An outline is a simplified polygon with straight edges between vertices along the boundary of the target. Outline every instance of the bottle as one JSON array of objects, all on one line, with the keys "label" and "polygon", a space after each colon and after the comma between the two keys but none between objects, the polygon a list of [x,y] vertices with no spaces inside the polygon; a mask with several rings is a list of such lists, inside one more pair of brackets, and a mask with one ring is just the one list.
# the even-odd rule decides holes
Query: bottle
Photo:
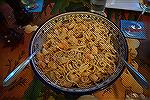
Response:
[{"label": "bottle", "polygon": [[106,2],[108,0],[90,0],[91,8],[91,12],[97,13],[105,16],[107,15],[104,13]]}]

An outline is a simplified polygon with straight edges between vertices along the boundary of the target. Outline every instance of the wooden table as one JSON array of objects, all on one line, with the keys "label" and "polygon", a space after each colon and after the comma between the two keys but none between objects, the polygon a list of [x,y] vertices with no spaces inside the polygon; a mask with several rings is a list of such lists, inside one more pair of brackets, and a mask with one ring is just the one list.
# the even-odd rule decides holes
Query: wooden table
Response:
[{"label": "wooden table", "polygon": [[[16,46],[14,50],[11,50],[11,48],[3,48],[3,43],[0,43],[0,100],[10,99],[19,100],[24,98],[29,99],[37,99],[35,98],[47,100],[49,97],[49,100],[51,100],[54,96],[56,100],[62,99],[66,99],[63,94],[57,94],[41,83],[35,76],[32,70],[30,65],[27,66],[15,81],[14,83],[7,87],[3,87],[2,84],[3,79],[19,64],[25,60],[28,55],[28,49],[30,40],[34,32],[32,33],[24,33],[24,38],[21,43]],[[147,29],[148,39],[146,40],[138,40],[140,41],[140,45],[137,50],[138,54],[135,60],[138,64],[138,70],[150,83],[150,75],[149,77],[150,69],[150,41],[150,24],[149,26],[150,20],[150,14],[145,14],[141,19],[145,24]],[[101,100],[112,99],[116,100],[116,99],[120,100],[124,100],[127,93],[132,92],[131,88],[128,88],[122,85],[122,77],[120,77],[114,84],[107,89],[106,89],[102,91],[97,91],[96,93],[92,93]],[[136,20],[140,13],[138,12],[121,10],[107,9],[106,10],[107,17],[119,26],[120,24],[120,19]],[[48,15],[42,14],[40,18],[34,20],[31,24],[32,25],[40,25],[45,22],[48,18],[52,17],[48,11],[47,14]],[[150,89],[146,90],[143,90],[143,94],[148,97],[150,97]],[[74,99],[78,97],[74,96],[76,97],[69,96],[69,98]]]}]

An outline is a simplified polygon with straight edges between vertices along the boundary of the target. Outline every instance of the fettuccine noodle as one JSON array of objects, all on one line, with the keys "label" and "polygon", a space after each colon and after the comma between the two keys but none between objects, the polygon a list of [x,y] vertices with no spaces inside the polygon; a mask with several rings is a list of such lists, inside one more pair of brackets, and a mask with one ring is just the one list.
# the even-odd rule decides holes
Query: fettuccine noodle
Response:
[{"label": "fettuccine noodle", "polygon": [[115,63],[117,58],[116,53],[116,51],[113,46],[113,43],[111,43],[111,35],[105,25],[105,24],[91,20],[85,20],[81,18],[77,17],[78,18],[71,18],[65,21],[58,21],[52,29],[52,32],[47,35],[47,41],[43,46],[42,51],[37,54],[38,64],[41,69],[50,80],[61,86],[70,88],[71,87],[75,87],[84,88],[92,86],[99,82],[101,82],[110,76],[115,70],[116,65]]}]

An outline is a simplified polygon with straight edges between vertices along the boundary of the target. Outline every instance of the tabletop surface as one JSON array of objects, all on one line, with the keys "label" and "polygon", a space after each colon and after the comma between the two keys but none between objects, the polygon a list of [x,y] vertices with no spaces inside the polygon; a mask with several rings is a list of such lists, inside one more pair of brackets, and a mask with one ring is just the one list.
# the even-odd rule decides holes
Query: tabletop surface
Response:
[{"label": "tabletop surface", "polygon": [[[7,87],[3,87],[2,84],[3,79],[19,64],[25,60],[28,56],[28,49],[30,41],[34,33],[35,32],[29,33],[24,32],[24,38],[21,43],[20,43],[13,48],[6,47],[5,48],[3,43],[0,43],[0,100],[10,99],[19,100],[24,98],[25,99],[36,99],[34,98],[41,100],[55,100],[53,99],[60,100],[75,99],[79,97],[77,96],[73,96],[69,95],[69,96],[62,94],[58,94],[56,93],[39,81],[37,77],[35,76],[30,64],[24,69],[18,77],[11,85]],[[112,99],[113,100],[123,100],[125,99],[127,95],[129,95],[133,93],[147,97],[150,97],[150,89],[145,90],[131,77],[129,73],[124,72],[122,75],[113,85],[102,91],[98,91],[92,94],[100,100]],[[136,44],[140,43],[140,44],[136,49],[137,54],[134,58],[130,59],[132,52],[129,51],[129,57],[128,62],[134,66],[150,83],[150,75],[149,77],[150,69],[150,59],[149,55],[150,43],[149,34],[150,36],[150,30],[149,32],[150,27],[149,22],[150,24],[150,14],[144,14],[140,20],[140,21],[144,22],[146,28],[147,28],[146,32],[148,37],[146,40],[134,39],[127,38],[128,45],[130,45],[129,43],[131,42]],[[136,20],[140,13],[132,11],[123,10],[111,9],[106,9],[107,18],[114,22],[114,23],[120,27],[120,20]],[[39,26],[47,20],[53,16],[48,11],[46,16],[44,13],[39,17],[34,19],[32,23],[31,24],[32,26],[37,25]],[[126,81],[127,79],[128,83]],[[50,9],[49,7],[48,10]],[[130,83],[132,84],[127,84]]]}]

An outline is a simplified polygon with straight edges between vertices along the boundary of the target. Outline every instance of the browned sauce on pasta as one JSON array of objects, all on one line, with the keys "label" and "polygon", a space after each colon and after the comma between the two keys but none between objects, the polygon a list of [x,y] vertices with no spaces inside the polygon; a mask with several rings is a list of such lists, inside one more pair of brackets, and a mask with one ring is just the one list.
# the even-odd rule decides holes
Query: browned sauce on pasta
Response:
[{"label": "browned sauce on pasta", "polygon": [[67,88],[73,87],[86,88],[94,85],[98,82],[100,82],[109,77],[115,70],[116,65],[115,64],[117,58],[116,54],[116,50],[114,49],[113,44],[111,41],[111,35],[106,27],[102,22],[98,22],[91,20],[85,20],[78,17],[76,18],[71,18],[65,21],[58,21],[53,28],[52,32],[48,34],[47,35],[47,40],[45,44],[43,44],[43,46],[42,51],[37,54],[38,64],[38,65],[44,73],[50,80],[63,87],[69,87]]}]

